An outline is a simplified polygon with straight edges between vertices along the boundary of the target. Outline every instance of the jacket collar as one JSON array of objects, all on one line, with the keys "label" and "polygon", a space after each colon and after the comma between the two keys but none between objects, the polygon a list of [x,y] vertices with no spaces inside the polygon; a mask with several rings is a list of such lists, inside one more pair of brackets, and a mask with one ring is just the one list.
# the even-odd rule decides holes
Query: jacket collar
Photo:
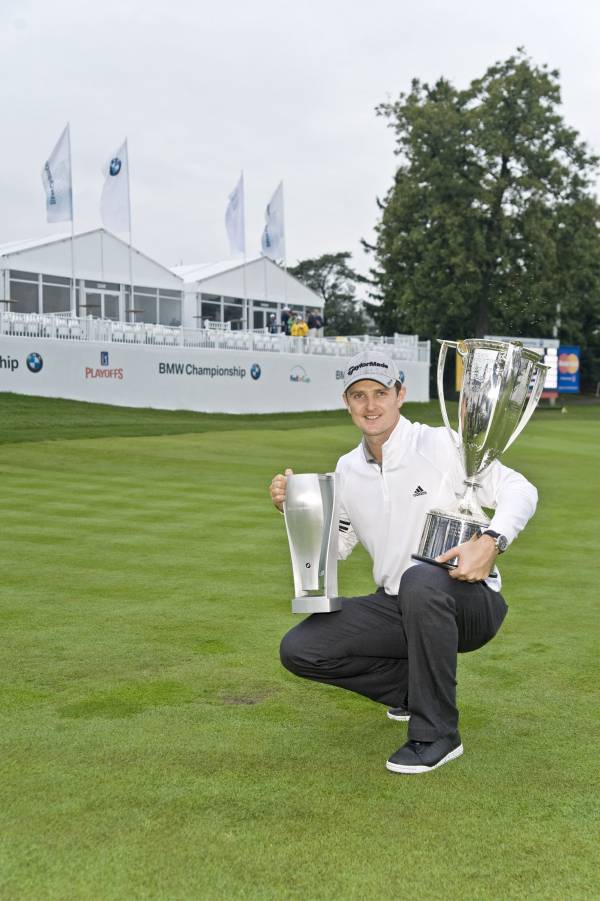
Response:
[{"label": "jacket collar", "polygon": [[[389,437],[382,447],[382,454],[383,466],[387,469],[402,465],[403,459],[407,452],[410,439],[410,430],[411,422],[401,415],[397,424]],[[379,465],[370,451],[364,435],[361,444],[365,459],[368,464],[375,464]]]}]

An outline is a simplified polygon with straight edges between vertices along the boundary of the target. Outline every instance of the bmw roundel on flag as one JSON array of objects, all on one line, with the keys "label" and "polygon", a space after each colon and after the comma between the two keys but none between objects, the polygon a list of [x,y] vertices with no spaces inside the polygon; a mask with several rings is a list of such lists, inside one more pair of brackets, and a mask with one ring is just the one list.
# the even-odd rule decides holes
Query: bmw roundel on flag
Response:
[{"label": "bmw roundel on flag", "polygon": [[101,217],[104,227],[113,232],[129,232],[131,227],[130,212],[128,157],[127,140],[111,155],[102,170],[105,178],[100,203]]}]

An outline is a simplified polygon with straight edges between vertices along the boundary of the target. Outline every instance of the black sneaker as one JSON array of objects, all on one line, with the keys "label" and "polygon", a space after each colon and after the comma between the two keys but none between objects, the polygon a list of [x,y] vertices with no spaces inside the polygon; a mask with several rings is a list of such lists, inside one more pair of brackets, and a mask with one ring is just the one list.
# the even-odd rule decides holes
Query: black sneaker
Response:
[{"label": "black sneaker", "polygon": [[463,754],[463,746],[458,732],[452,735],[441,738],[433,742],[423,742],[410,740],[391,756],[386,763],[387,769],[393,772],[408,774],[415,774],[428,772]]},{"label": "black sneaker", "polygon": [[408,721],[410,718],[410,712],[405,708],[401,706],[397,707],[388,709],[387,713],[387,717],[392,720],[401,721]]}]

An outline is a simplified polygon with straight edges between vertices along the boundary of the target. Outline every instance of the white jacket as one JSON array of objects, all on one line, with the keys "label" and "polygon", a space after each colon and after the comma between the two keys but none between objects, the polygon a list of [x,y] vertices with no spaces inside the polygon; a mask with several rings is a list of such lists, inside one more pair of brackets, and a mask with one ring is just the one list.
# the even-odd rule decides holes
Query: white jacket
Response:
[{"label": "white jacket", "polygon": [[[359,541],[372,557],[374,583],[393,595],[398,592],[401,576],[408,567],[415,564],[410,555],[416,553],[427,512],[434,507],[447,507],[465,492],[464,475],[459,457],[446,427],[436,428],[409,421],[401,416],[396,428],[383,446],[382,466],[367,461],[363,443],[339,459],[337,466],[340,502],[338,558],[345,559]],[[478,499],[482,505],[496,510],[489,526],[512,542],[533,514],[537,503],[537,489],[520,474],[495,460],[479,478]],[[500,590],[500,576],[487,580],[490,587]]]}]

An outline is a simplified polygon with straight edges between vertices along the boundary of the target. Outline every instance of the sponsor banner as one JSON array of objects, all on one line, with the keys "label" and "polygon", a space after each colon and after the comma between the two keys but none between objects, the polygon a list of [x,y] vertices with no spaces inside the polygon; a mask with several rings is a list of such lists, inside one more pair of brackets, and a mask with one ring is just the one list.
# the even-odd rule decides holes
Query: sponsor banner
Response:
[{"label": "sponsor banner", "polygon": [[[343,358],[266,352],[237,351],[114,344],[106,346],[95,343],[62,341],[58,339],[34,339],[18,336],[0,336],[0,390],[12,392],[128,406],[195,410],[200,412],[261,413],[337,409],[342,408]],[[427,363],[403,362],[409,401],[428,401],[429,367]]]},{"label": "sponsor banner", "polygon": [[[174,362],[160,361],[158,364],[158,375],[189,375],[202,376],[210,378],[221,377],[233,377],[244,378],[247,374],[247,370],[236,366],[221,366],[217,365],[209,366],[203,366],[196,363],[188,362]],[[260,377],[260,366],[252,366],[250,373],[251,377],[255,379]]]},{"label": "sponsor banner", "polygon": [[579,393],[580,389],[580,346],[560,346],[558,352],[558,369],[557,388],[559,393]]}]

